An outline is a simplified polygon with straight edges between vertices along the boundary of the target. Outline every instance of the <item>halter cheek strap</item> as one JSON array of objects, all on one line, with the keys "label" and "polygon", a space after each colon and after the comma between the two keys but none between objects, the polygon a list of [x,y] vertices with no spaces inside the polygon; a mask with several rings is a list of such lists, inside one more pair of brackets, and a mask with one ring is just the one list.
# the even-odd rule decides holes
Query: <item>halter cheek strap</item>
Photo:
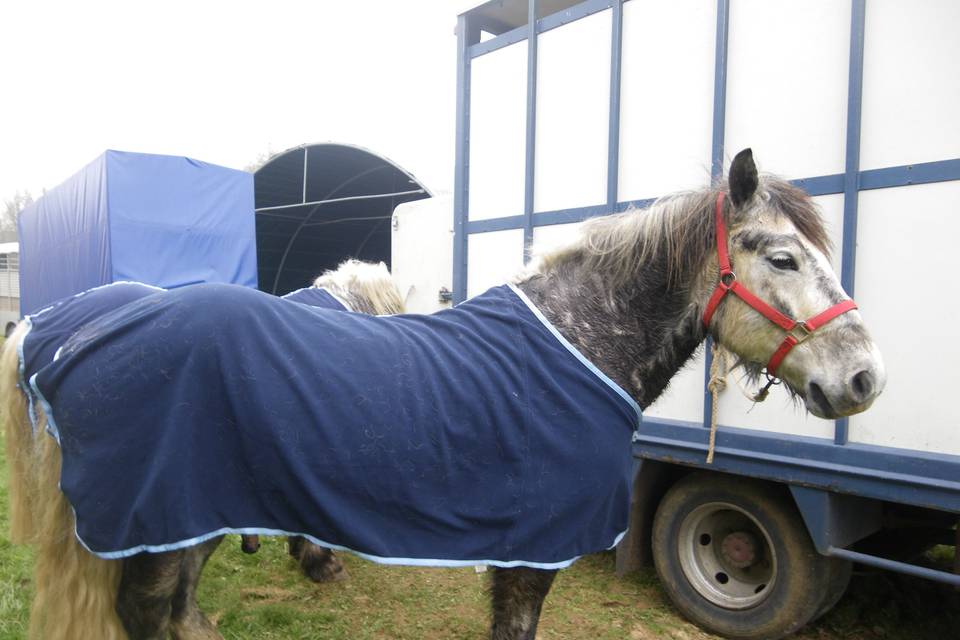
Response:
[{"label": "halter cheek strap", "polygon": [[815,331],[833,319],[858,307],[852,299],[847,299],[804,321],[798,321],[788,317],[765,302],[738,281],[730,265],[725,227],[722,216],[724,193],[720,192],[717,196],[715,218],[718,260],[720,272],[719,281],[708,302],[703,317],[704,326],[708,329],[712,317],[727,293],[732,293],[769,320],[783,329],[787,334],[766,365],[768,375],[773,377],[784,359],[793,348],[805,340]]}]

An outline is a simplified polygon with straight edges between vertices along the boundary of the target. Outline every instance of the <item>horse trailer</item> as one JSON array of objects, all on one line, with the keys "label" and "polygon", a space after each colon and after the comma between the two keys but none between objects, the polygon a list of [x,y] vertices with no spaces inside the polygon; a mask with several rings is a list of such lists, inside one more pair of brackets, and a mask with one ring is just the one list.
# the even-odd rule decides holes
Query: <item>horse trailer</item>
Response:
[{"label": "horse trailer", "polygon": [[[952,292],[956,204],[960,197],[960,76],[951,68],[960,55],[960,4],[950,0],[867,0],[798,2],[759,0],[640,2],[621,0],[492,0],[459,16],[455,194],[399,206],[393,220],[393,267],[411,311],[429,312],[474,296],[523,268],[531,242],[550,247],[566,241],[587,218],[646,206],[668,192],[705,185],[721,176],[726,160],[741,148],[752,147],[763,169],[785,176],[809,193],[822,210],[836,249],[832,261],[847,292],[856,299],[885,357],[889,380],[885,394],[866,413],[830,422],[805,413],[780,386],[761,404],[736,390],[737,371],[716,404],[707,388],[712,364],[709,347],[685,368],[645,414],[632,442],[636,465],[630,532],[617,548],[618,571],[634,570],[651,555],[672,599],[685,614],[711,630],[744,629],[790,607],[772,594],[788,572],[816,566],[816,581],[803,587],[827,592],[818,611],[792,613],[811,619],[832,607],[847,587],[852,561],[960,586],[960,575],[914,563],[918,553],[936,544],[955,545],[960,507],[960,410],[952,400],[953,385],[941,369],[960,356],[947,319],[960,315],[960,303]],[[719,421],[712,464],[707,462],[711,420]]]}]

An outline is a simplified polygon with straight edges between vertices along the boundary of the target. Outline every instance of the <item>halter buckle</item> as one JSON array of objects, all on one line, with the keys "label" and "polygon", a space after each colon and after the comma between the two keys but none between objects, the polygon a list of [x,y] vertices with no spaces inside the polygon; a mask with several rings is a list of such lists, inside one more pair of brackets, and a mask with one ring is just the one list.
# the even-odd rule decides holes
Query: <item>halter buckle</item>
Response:
[{"label": "halter buckle", "polygon": [[729,290],[737,279],[736,274],[732,270],[720,274],[719,284],[725,289]]},{"label": "halter buckle", "polygon": [[798,344],[803,342],[812,335],[813,331],[807,326],[805,322],[797,322],[795,326],[791,330],[786,333]]}]

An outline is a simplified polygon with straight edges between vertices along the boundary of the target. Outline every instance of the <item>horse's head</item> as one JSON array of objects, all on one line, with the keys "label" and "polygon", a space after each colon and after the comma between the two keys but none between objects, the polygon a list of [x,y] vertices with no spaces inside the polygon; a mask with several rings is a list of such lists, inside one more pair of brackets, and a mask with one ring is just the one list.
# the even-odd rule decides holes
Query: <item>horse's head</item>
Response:
[{"label": "horse's head", "polygon": [[828,260],[829,242],[816,206],[803,191],[775,177],[759,176],[749,148],[737,154],[730,168],[727,192],[719,197],[716,204],[718,219],[723,221],[718,229],[718,258],[723,272],[724,243],[729,253],[730,272],[721,277],[714,261],[705,278],[711,287],[720,279],[703,320],[721,345],[737,354],[749,371],[772,370],[804,401],[808,410],[821,418],[834,418],[855,414],[868,408],[885,386],[886,376],[880,353],[869,334],[860,315],[842,287]]}]

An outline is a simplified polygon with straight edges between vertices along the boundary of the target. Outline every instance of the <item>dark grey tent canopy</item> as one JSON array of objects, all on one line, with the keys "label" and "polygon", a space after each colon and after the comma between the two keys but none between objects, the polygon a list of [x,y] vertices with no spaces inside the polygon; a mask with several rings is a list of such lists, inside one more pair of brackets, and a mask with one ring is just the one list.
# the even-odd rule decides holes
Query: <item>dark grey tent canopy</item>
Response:
[{"label": "dark grey tent canopy", "polygon": [[344,144],[323,143],[298,146],[276,155],[254,173],[259,289],[279,295],[308,285],[316,275],[350,257],[390,264],[392,212],[398,204],[428,197],[432,195],[415,177],[391,161],[363,148]]}]

